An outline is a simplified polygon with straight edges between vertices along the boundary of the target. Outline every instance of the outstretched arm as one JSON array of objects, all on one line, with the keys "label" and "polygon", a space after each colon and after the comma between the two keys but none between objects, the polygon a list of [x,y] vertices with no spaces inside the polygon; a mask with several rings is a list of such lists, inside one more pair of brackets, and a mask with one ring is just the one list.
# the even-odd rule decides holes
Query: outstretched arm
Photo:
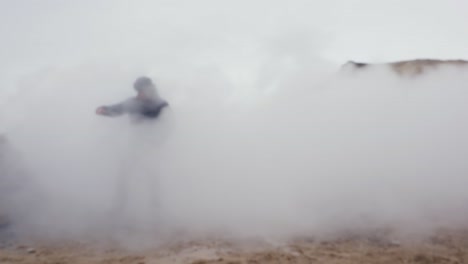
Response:
[{"label": "outstretched arm", "polygon": [[122,103],[120,103],[108,106],[102,106],[97,108],[96,110],[96,114],[101,115],[112,117],[117,116],[123,115],[125,112],[125,105],[123,101]]}]

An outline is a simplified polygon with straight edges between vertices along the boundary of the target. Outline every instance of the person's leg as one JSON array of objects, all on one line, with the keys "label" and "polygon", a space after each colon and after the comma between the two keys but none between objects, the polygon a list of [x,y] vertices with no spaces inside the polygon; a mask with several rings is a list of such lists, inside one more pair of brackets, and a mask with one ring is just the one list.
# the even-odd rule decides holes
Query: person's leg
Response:
[{"label": "person's leg", "polygon": [[144,183],[143,187],[147,201],[145,203],[147,212],[146,215],[151,222],[149,226],[150,230],[154,232],[159,232],[164,216],[161,211],[163,209],[162,202],[160,180],[163,166],[161,163],[164,161],[167,154],[165,150],[166,147],[174,128],[174,121],[173,114],[169,109],[165,109],[155,122],[148,123],[147,133],[145,133],[145,145],[143,146],[145,155],[141,164],[141,176]]},{"label": "person's leg", "polygon": [[122,154],[118,165],[119,169],[116,176],[115,189],[116,190],[111,213],[112,221],[116,222],[119,227],[123,228],[128,225],[129,217],[130,213],[129,212],[131,206],[132,188],[132,179],[139,162],[139,142],[135,137],[135,132],[132,126],[127,132],[126,137],[122,137],[126,142],[122,150]]}]

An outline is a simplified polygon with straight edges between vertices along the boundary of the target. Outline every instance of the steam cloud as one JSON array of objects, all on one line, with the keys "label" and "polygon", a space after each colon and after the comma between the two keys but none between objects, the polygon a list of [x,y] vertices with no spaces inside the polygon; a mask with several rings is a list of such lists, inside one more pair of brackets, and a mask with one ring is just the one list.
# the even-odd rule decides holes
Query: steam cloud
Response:
[{"label": "steam cloud", "polygon": [[[149,56],[136,53],[131,60],[127,52],[142,45],[122,45],[125,54],[119,57],[115,50],[93,61],[80,64],[67,61],[63,67],[46,68],[34,74],[24,74],[16,86],[14,95],[3,104],[3,121],[9,142],[18,152],[19,161],[7,164],[22,164],[21,184],[7,210],[17,225],[18,232],[43,238],[108,239],[143,241],[168,237],[179,232],[185,235],[201,236],[213,234],[235,237],[293,237],[299,235],[325,236],[348,230],[369,230],[386,226],[423,233],[438,227],[463,227],[468,214],[466,185],[468,138],[466,120],[468,92],[466,88],[467,77],[456,69],[445,69],[414,80],[401,79],[382,69],[356,75],[335,73],[336,65],[328,65],[321,55],[328,38],[312,31],[290,31],[284,28],[277,34],[268,33],[257,38],[241,33],[211,41],[201,32],[199,37],[181,33],[179,38],[191,36],[191,45],[182,45],[183,40],[167,36],[168,42],[155,47]],[[94,116],[94,109],[99,105],[116,102],[132,95],[131,84],[134,78],[143,74],[154,77],[162,96],[170,102],[171,108],[154,124],[132,124],[126,117],[113,119]],[[250,43],[233,47],[231,43],[242,43],[241,39]]]}]

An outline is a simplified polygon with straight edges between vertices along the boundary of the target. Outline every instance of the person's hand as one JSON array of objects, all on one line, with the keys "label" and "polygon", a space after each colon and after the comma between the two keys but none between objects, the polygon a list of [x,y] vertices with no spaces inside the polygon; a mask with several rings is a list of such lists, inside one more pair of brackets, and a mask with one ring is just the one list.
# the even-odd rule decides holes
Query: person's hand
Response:
[{"label": "person's hand", "polygon": [[96,114],[99,115],[105,115],[106,111],[106,108],[103,106],[99,107],[96,109]]}]

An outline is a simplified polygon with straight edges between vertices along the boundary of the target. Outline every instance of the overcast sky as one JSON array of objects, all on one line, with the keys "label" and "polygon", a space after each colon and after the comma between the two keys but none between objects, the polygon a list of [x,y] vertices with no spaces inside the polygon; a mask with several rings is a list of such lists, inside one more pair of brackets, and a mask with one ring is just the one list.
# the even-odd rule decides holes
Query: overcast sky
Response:
[{"label": "overcast sky", "polygon": [[204,0],[196,1],[178,0],[174,1],[164,0],[153,1],[91,0],[72,1],[48,0],[0,0],[0,91],[14,90],[18,78],[49,67],[58,68],[91,61],[107,62],[114,61],[121,65],[136,63],[161,64],[170,60],[186,63],[207,60],[215,61],[222,57],[225,66],[247,68],[265,45],[281,45],[282,35],[297,40],[290,50],[306,49],[312,47],[319,56],[338,64],[350,59],[369,61],[395,60],[419,57],[446,58],[468,58],[467,18],[468,0],[339,0],[317,1],[307,0],[274,1],[256,0],[224,1]]},{"label": "overcast sky", "polygon": [[176,45],[180,49],[219,49],[228,44],[238,49],[255,44],[262,37],[294,31],[320,39],[324,46],[323,51],[326,57],[337,62],[354,58],[365,60],[388,60],[415,57],[466,57],[468,53],[467,21],[468,0],[342,0],[316,1],[293,0],[289,1],[266,1],[262,0],[248,1],[216,1],[210,0],[192,1],[180,0],[174,1],[160,0],[156,1],[140,0],[135,1],[107,0],[90,1],[28,0],[0,0],[0,51],[2,75],[15,69],[25,70],[72,61],[84,61],[97,58],[113,57],[117,55],[130,57],[139,53],[160,54],[165,47]]}]

